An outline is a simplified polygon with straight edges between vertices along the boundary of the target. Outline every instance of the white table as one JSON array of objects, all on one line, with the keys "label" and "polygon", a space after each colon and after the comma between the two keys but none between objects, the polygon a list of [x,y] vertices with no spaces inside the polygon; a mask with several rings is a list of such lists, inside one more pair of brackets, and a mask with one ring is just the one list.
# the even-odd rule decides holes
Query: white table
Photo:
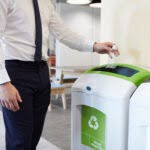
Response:
[{"label": "white table", "polygon": [[[70,75],[71,76],[66,78],[67,80],[69,79],[73,79],[77,78],[83,73],[87,70],[93,67],[94,66],[79,66],[81,67],[77,66],[62,66],[60,67],[56,66],[54,67],[49,67],[50,70],[57,70],[61,71],[61,76],[59,81],[55,81],[56,79],[57,78],[53,77],[51,85],[52,85],[51,88],[51,94],[57,95],[61,95],[62,99],[63,107],[64,110],[67,108],[66,99],[65,95],[69,88],[71,88],[73,84],[73,82],[69,83],[66,83],[65,80],[64,74]],[[50,103],[49,110],[50,111],[51,111],[52,107]]]}]

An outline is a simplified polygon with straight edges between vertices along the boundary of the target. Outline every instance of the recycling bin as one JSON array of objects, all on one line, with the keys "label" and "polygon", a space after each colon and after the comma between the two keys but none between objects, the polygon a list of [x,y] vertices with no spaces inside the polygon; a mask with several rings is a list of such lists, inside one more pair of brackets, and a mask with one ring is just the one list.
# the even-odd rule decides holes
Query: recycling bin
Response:
[{"label": "recycling bin", "polygon": [[89,70],[85,73],[77,80],[73,86],[72,91],[71,122],[71,150],[127,150],[128,144],[128,126],[129,104],[130,98],[139,85],[150,77],[150,72],[141,68],[135,66],[124,64],[119,64],[114,68],[107,68],[106,65],[98,67],[93,68]]},{"label": "recycling bin", "polygon": [[142,83],[139,88],[136,90],[131,99],[130,104],[129,127],[129,139],[128,150],[150,150],[150,83]]}]

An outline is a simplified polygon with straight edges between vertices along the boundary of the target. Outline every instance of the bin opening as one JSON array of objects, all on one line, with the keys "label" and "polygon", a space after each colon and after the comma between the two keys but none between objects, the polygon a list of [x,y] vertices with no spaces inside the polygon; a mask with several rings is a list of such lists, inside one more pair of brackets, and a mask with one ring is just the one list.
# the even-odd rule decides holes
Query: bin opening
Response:
[{"label": "bin opening", "polygon": [[96,68],[91,71],[102,71],[109,72],[122,75],[125,76],[130,77],[139,72],[138,70],[133,69],[125,67],[118,66],[114,68],[107,68],[106,66],[104,67]]}]

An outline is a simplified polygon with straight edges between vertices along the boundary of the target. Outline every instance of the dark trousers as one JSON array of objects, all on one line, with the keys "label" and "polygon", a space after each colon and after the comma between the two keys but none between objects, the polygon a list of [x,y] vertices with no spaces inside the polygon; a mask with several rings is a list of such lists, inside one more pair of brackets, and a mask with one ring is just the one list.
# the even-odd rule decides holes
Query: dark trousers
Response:
[{"label": "dark trousers", "polygon": [[6,68],[10,77],[11,81],[11,82],[17,89],[18,90],[23,101],[22,103],[19,103],[21,109],[17,112],[10,111],[5,108],[3,108],[4,123],[5,123],[6,131],[6,150],[36,150],[36,147],[39,141],[42,131],[45,118],[48,106],[50,102],[50,86],[49,73],[47,63],[43,61],[38,63],[36,62],[27,62],[15,60],[8,60],[4,63],[6,64]]}]

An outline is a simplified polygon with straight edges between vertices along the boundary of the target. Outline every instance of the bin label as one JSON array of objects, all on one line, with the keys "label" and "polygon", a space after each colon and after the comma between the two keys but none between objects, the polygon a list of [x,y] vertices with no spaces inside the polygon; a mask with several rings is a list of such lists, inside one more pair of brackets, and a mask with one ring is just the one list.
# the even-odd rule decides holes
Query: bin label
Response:
[{"label": "bin label", "polygon": [[90,150],[105,150],[105,134],[106,118],[105,114],[98,110],[94,108],[87,106],[82,106],[82,116],[81,135],[81,143],[86,146],[90,148],[92,149]]}]

